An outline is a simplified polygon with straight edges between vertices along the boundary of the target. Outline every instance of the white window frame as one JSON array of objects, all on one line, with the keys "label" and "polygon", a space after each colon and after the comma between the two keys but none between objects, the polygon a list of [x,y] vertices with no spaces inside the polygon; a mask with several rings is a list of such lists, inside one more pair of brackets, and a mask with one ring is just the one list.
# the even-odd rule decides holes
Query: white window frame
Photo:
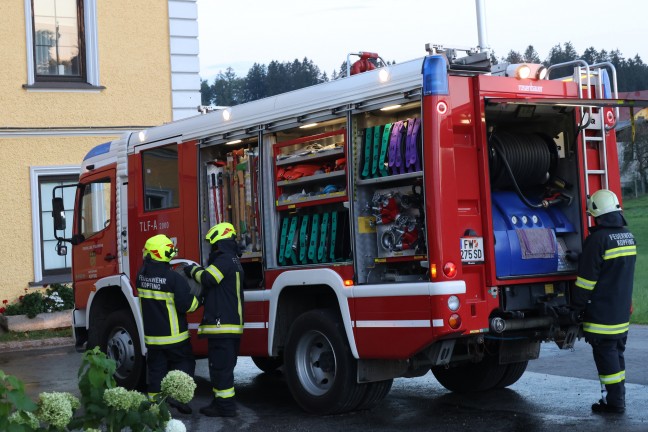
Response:
[{"label": "white window frame", "polygon": [[[99,79],[98,45],[97,30],[97,17],[96,0],[83,0],[85,45],[86,77],[87,83],[96,87],[100,86]],[[24,0],[25,10],[26,43],[27,53],[27,85],[31,86],[35,84],[34,45],[33,34],[33,21],[32,0]],[[79,91],[77,90],[62,90],[65,91]]]},{"label": "white window frame", "polygon": [[30,167],[31,204],[32,212],[32,226],[33,248],[34,282],[39,282],[43,280],[43,275],[42,268],[43,264],[41,258],[42,247],[41,240],[41,220],[39,197],[39,178],[44,177],[74,175],[80,175],[81,171],[80,166],[66,165],[68,166],[40,166]]}]

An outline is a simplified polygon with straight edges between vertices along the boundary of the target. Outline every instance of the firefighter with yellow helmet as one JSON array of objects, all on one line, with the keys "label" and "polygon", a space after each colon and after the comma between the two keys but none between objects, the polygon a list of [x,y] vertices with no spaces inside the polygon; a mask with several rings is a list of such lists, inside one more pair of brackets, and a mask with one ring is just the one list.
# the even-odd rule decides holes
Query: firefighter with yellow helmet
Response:
[{"label": "firefighter with yellow helmet", "polygon": [[579,268],[573,296],[572,303],[581,313],[583,320],[583,330],[586,340],[591,346],[601,385],[601,400],[591,406],[592,412],[619,414],[625,412],[625,364],[624,353],[630,321],[634,271],[636,258],[636,243],[633,235],[627,228],[617,196],[611,190],[603,189],[594,193],[588,201],[588,214],[595,218],[596,225],[590,228],[590,234],[584,242],[582,254],[579,261]]},{"label": "firefighter with yellow helmet", "polygon": [[[189,338],[186,314],[195,311],[199,305],[198,299],[190,293],[189,285],[182,275],[173,271],[169,263],[177,253],[177,249],[173,243],[166,235],[159,234],[147,239],[143,251],[144,261],[136,279],[144,329],[144,338],[147,349],[148,383],[148,393],[150,398],[154,398],[160,391],[161,381],[170,370],[181,370],[194,377],[195,361]],[[193,411],[188,405],[169,398],[168,403],[186,415]]]},{"label": "firefighter with yellow helmet", "polygon": [[199,337],[208,338],[208,352],[210,379],[213,389],[214,397],[209,405],[199,409],[202,414],[213,417],[231,417],[237,414],[234,398],[234,369],[236,365],[243,328],[243,308],[244,304],[243,293],[244,273],[239,260],[240,253],[236,238],[236,232],[231,223],[223,222],[212,227],[206,234],[206,241],[212,245],[207,267],[189,266],[184,268],[185,274],[203,285],[204,305],[204,315],[198,330]]}]

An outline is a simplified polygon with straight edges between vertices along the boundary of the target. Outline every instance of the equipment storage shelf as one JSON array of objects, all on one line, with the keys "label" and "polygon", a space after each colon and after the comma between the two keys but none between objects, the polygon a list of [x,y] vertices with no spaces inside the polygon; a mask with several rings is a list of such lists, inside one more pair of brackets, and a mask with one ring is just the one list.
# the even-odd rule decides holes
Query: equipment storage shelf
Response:
[{"label": "equipment storage shelf", "polygon": [[347,199],[346,142],[346,128],[336,130],[276,143],[273,148],[275,165],[276,195],[275,205],[278,211],[301,207],[313,206],[344,201]]},{"label": "equipment storage shelf", "polygon": [[413,172],[401,174],[392,175],[384,177],[371,178],[365,179],[358,179],[357,182],[358,185],[365,185],[382,183],[395,182],[401,182],[407,180],[417,179],[422,178],[423,175],[421,171],[417,172]]}]

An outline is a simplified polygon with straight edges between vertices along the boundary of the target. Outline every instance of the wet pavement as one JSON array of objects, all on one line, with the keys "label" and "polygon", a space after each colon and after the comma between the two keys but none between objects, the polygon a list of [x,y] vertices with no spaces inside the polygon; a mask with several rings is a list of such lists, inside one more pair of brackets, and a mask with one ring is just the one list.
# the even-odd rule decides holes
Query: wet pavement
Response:
[{"label": "wet pavement", "polygon": [[[208,418],[198,414],[198,408],[207,404],[211,396],[206,360],[198,360],[196,378],[199,387],[191,404],[195,412],[191,415],[174,415],[185,423],[188,431],[323,431],[342,430],[346,432],[363,431],[469,431],[473,432],[498,431],[547,432],[559,430],[582,432],[648,431],[648,326],[632,326],[626,351],[627,411],[625,415],[602,416],[590,413],[590,405],[600,397],[599,385],[589,346],[582,341],[578,341],[573,351],[561,351],[552,343],[543,344],[539,360],[530,362],[528,370],[517,383],[506,389],[467,395],[455,394],[444,389],[430,373],[415,379],[396,379],[389,395],[374,410],[331,416],[314,416],[306,414],[293,401],[281,372],[261,373],[248,358],[240,358],[236,371],[236,386],[239,416],[232,419]],[[7,352],[0,352],[0,369],[23,380],[32,398],[42,391],[67,391],[77,394],[76,375],[82,357],[70,346]]]}]

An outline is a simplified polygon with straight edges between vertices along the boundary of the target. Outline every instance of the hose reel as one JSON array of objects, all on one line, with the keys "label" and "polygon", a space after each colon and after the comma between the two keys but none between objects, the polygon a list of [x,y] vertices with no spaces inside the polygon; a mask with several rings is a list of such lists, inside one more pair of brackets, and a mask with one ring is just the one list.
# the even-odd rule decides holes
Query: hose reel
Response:
[{"label": "hose reel", "polygon": [[530,203],[521,190],[545,185],[553,175],[557,161],[557,149],[553,140],[547,136],[535,133],[516,133],[500,131],[491,133],[489,140],[489,160],[491,185],[493,190],[515,190],[525,204],[531,208],[546,207],[551,204],[543,200],[540,204]]}]

